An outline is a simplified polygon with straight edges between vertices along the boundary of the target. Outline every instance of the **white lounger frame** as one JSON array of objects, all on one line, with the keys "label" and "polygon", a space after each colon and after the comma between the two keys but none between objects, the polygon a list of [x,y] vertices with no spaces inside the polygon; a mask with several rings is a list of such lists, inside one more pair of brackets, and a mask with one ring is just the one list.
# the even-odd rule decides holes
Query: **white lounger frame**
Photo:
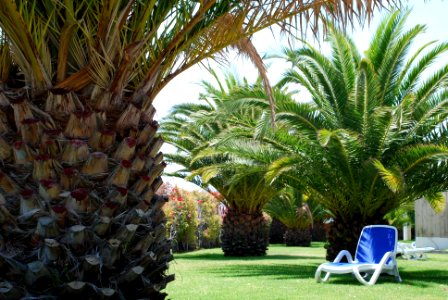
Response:
[{"label": "white lounger frame", "polygon": [[429,252],[436,250],[432,247],[419,247],[421,248],[416,247],[415,241],[411,244],[403,243],[398,243],[397,249],[397,253],[400,253],[402,258],[407,259],[413,260],[418,259],[426,259],[427,257],[426,253]]},{"label": "white lounger frame", "polygon": [[[329,279],[331,274],[342,274],[353,273],[358,280],[360,282],[365,285],[374,285],[381,273],[387,273],[394,276],[398,282],[402,281],[398,270],[394,255],[390,252],[385,253],[380,263],[376,264],[360,264],[356,261],[354,261],[351,254],[348,251],[342,250],[335,259],[333,263],[339,263],[343,257],[347,257],[348,263],[344,266],[338,266],[336,267],[330,263],[321,264],[316,271],[315,278],[317,282],[327,282]],[[366,280],[367,276],[360,273],[371,274],[370,280]],[[390,264],[385,264],[391,256],[392,258]],[[325,276],[321,278],[321,272],[326,272]]]},{"label": "white lounger frame", "polygon": [[[395,243],[395,249],[392,251],[386,252],[379,263],[360,263],[353,259],[352,255],[346,250],[341,250],[333,262],[334,263],[324,263],[319,266],[315,274],[315,278],[317,282],[327,282],[332,274],[344,274],[353,273],[358,280],[360,282],[365,285],[374,285],[381,273],[386,273],[395,276],[395,278],[398,282],[402,282],[398,269],[396,259],[396,250],[397,246]],[[397,241],[397,232],[395,227],[384,225],[373,225],[364,227],[392,227],[395,231],[395,241]],[[346,256],[348,263],[334,264],[339,263]],[[321,277],[321,272],[326,272],[325,276]],[[370,279],[366,280],[370,274],[371,275]]]}]

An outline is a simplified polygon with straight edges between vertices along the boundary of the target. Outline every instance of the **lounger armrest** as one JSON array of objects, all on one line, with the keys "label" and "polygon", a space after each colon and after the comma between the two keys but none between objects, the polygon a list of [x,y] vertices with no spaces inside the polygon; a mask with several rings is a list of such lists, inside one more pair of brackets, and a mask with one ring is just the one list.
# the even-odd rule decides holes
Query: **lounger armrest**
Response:
[{"label": "lounger armrest", "polygon": [[334,260],[333,262],[337,263],[341,261],[343,257],[346,257],[349,263],[353,263],[353,259],[351,254],[347,250],[343,250],[339,252],[337,256]]},{"label": "lounger armrest", "polygon": [[388,259],[396,252],[392,251],[388,251],[390,252],[386,252],[383,256],[380,262],[379,263],[380,266],[382,266],[386,264]]},{"label": "lounger armrest", "polygon": [[[368,264],[364,265],[354,266],[353,271],[353,273],[358,280],[359,281],[363,284],[366,285],[373,285],[375,284],[377,280],[388,260],[390,258],[394,255],[394,251],[389,251],[384,254],[381,260],[378,264]],[[369,281],[368,281],[361,275],[361,271],[362,272],[368,271],[366,270],[373,271],[372,275]],[[398,274],[397,270],[397,274],[400,281],[401,281],[401,279]]]}]

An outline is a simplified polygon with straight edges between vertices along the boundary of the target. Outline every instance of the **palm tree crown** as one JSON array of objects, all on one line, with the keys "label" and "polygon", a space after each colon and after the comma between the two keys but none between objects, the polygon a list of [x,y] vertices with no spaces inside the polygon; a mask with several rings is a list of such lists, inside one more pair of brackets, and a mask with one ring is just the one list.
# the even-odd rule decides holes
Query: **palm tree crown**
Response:
[{"label": "palm tree crown", "polygon": [[[219,89],[208,83],[203,83],[206,90],[201,99],[205,101],[206,105],[190,104],[179,105],[175,107],[169,117],[162,121],[161,132],[166,140],[177,147],[178,151],[175,155],[167,155],[168,159],[184,166],[179,175],[184,176],[200,176],[202,182],[213,185],[224,197],[228,209],[223,221],[221,236],[222,246],[225,255],[264,255],[268,241],[267,224],[262,214],[262,210],[266,203],[277,195],[286,192],[283,188],[269,184],[265,176],[268,164],[266,160],[270,156],[262,150],[261,145],[252,140],[254,136],[262,136],[271,126],[257,126],[261,124],[270,124],[270,114],[268,96],[264,87],[260,82],[252,86],[245,81],[241,81],[229,74],[224,83],[218,80]],[[287,100],[292,101],[289,95],[274,88],[273,92],[277,104]],[[231,137],[235,134],[244,134],[252,142],[234,143]],[[247,101],[262,104],[264,109],[244,105]],[[236,149],[237,153],[232,152]]]},{"label": "palm tree crown", "polygon": [[[329,58],[310,46],[295,50],[285,50],[285,57],[294,66],[285,75],[281,84],[296,83],[305,87],[312,94],[312,104],[296,104],[283,111],[278,111],[278,121],[289,123],[294,133],[300,133],[306,137],[293,155],[289,154],[272,163],[269,178],[278,178],[289,173],[289,178],[319,196],[324,206],[331,211],[336,222],[344,224],[359,223],[380,222],[384,215],[401,204],[425,196],[435,208],[439,208],[444,202],[440,192],[447,188],[446,163],[447,156],[446,139],[446,121],[448,114],[448,92],[446,84],[448,76],[448,66],[442,66],[427,79],[422,78],[423,73],[439,55],[448,50],[448,43],[442,43],[430,48],[433,43],[426,44],[407,60],[407,55],[411,44],[425,28],[419,24],[405,32],[404,27],[407,13],[395,12],[384,19],[375,33],[364,57],[358,52],[353,41],[344,34],[334,29],[329,29],[329,43],[333,49]],[[297,172],[297,177],[291,176],[291,170]]]},{"label": "palm tree crown", "polygon": [[[161,133],[165,140],[176,147],[178,151],[174,154],[167,154],[167,159],[184,167],[176,175],[192,178],[197,175],[201,176],[201,181],[205,184],[210,183],[223,195],[230,207],[250,212],[260,210],[264,205],[277,191],[266,182],[264,176],[267,164],[259,164],[258,169],[252,164],[254,155],[261,161],[265,158],[264,154],[259,152],[260,148],[240,147],[231,141],[230,134],[236,132],[241,135],[243,129],[247,129],[246,136],[250,138],[262,134],[266,130],[266,126],[257,126],[260,124],[269,123],[270,113],[265,111],[269,106],[265,89],[259,82],[253,86],[249,85],[247,81],[242,81],[231,75],[227,76],[223,84],[213,72],[218,82],[219,89],[206,82],[202,82],[206,92],[200,95],[205,104],[188,103],[175,106],[169,116],[161,122]],[[217,142],[222,137],[227,137],[225,147],[237,148],[242,151],[237,155],[223,149]],[[274,95],[278,102],[291,101],[290,95],[274,89]],[[263,105],[263,109],[244,105],[248,100]],[[246,172],[251,165],[251,173]]]}]

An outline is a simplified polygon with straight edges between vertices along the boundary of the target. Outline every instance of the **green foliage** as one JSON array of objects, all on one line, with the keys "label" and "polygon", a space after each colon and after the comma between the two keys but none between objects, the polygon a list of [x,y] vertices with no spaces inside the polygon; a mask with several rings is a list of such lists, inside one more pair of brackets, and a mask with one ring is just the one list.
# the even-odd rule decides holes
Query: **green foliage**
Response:
[{"label": "green foliage", "polygon": [[[222,82],[214,72],[217,82],[217,88],[210,83],[202,82],[205,90],[200,99],[204,103],[198,104],[184,104],[175,106],[169,116],[161,121],[161,133],[165,140],[177,148],[178,152],[173,155],[167,155],[167,159],[185,167],[177,174],[194,180],[199,175],[203,184],[210,184],[222,194],[228,206],[247,212],[257,212],[282,189],[275,188],[266,180],[265,176],[267,166],[266,159],[270,159],[269,149],[265,148],[253,136],[264,136],[271,126],[260,125],[270,121],[269,103],[264,87],[259,80],[251,86],[247,81],[228,74]],[[275,88],[273,93],[278,102],[284,102],[292,101],[290,94]],[[235,143],[232,137],[237,134],[244,134],[249,140]],[[247,107],[246,102],[261,104],[263,109]]]},{"label": "green foliage", "polygon": [[307,229],[311,227],[313,223],[313,218],[310,210],[307,203],[305,202],[301,193],[297,192],[290,188],[289,187],[288,191],[274,198],[268,202],[264,209],[269,215],[279,220],[289,229]]},{"label": "green foliage", "polygon": [[221,218],[218,213],[218,208],[219,202],[216,198],[205,192],[195,191],[190,192],[182,189],[176,186],[174,187],[165,183],[159,191],[159,193],[169,196],[169,201],[164,207],[165,214],[167,215],[167,233],[173,242],[174,249],[178,251],[189,251],[194,250],[200,247],[213,247],[219,245],[219,235],[221,223]]},{"label": "green foliage", "polygon": [[211,197],[203,192],[202,194],[196,196],[202,196],[202,198],[197,201],[198,205],[199,218],[198,233],[199,246],[202,248],[209,248],[218,246],[220,242],[219,239],[221,227],[222,219],[218,212],[218,207],[220,202],[214,197]]},{"label": "green foliage", "polygon": [[412,204],[406,204],[402,205],[398,208],[392,211],[385,215],[385,218],[388,220],[389,224],[390,224],[398,228],[402,228],[404,225],[408,224],[413,226],[415,223],[415,216],[414,205]]},{"label": "green foliage", "polygon": [[[283,180],[307,189],[308,193],[314,195],[335,218],[345,220],[356,218],[366,221],[380,218],[404,203],[413,201],[424,195],[434,207],[440,209],[440,191],[448,188],[446,179],[447,159],[445,124],[448,114],[448,100],[446,82],[448,78],[448,67],[443,65],[426,79],[421,76],[436,58],[448,51],[448,45],[443,43],[431,48],[432,43],[425,45],[408,60],[407,55],[411,44],[425,27],[418,24],[405,32],[404,27],[407,13],[396,12],[387,16],[374,34],[371,44],[364,57],[359,53],[350,37],[330,27],[328,41],[333,51],[328,58],[308,45],[301,49],[285,51],[285,59],[292,63],[293,67],[287,71],[280,85],[299,84],[310,90],[313,102],[305,106],[299,103],[279,108],[277,114],[278,122],[289,124],[291,132],[301,132],[307,138],[298,144],[293,137],[289,140],[284,137],[285,133],[275,131],[275,139],[282,142],[284,155],[272,163],[268,175],[272,180]],[[312,113],[303,108],[310,105]]]},{"label": "green foliage", "polygon": [[[245,82],[239,83],[231,78],[227,82],[227,89],[222,85],[209,94],[213,118],[197,118],[207,125],[214,124],[214,132],[193,155],[192,165],[201,161],[206,162],[193,173],[204,174],[206,178],[225,178],[230,191],[243,182],[255,191],[260,185],[276,190],[270,198],[280,196],[286,186],[291,186],[309,195],[326,209],[329,217],[333,218],[336,232],[332,232],[335,238],[344,240],[352,247],[356,247],[358,230],[365,225],[383,223],[386,214],[425,195],[434,208],[441,210],[440,192],[448,188],[448,160],[446,123],[448,115],[448,66],[441,66],[425,79],[422,75],[439,56],[448,52],[448,43],[424,45],[419,52],[409,58],[407,54],[412,44],[425,27],[418,25],[406,31],[404,27],[407,13],[394,12],[387,16],[374,34],[370,47],[363,55],[358,52],[352,39],[333,27],[329,27],[329,43],[333,51],[328,57],[309,45],[296,50],[285,50],[284,58],[293,65],[274,90],[276,102],[276,123],[274,128],[266,116],[267,98]],[[312,103],[296,103],[284,87],[298,83],[312,94]],[[248,178],[254,181],[241,181]]]},{"label": "green foliage", "polygon": [[195,199],[188,197],[183,197],[184,195],[175,187],[169,197],[169,203],[165,207],[165,212],[168,216],[167,227],[169,230],[169,236],[174,242],[178,251],[188,251],[195,250],[198,245],[196,233],[198,225],[198,220],[197,209],[195,203]]},{"label": "green foliage", "polygon": [[[427,78],[421,76],[437,58],[448,51],[448,43],[424,45],[415,55],[408,58],[408,50],[425,27],[419,24],[405,31],[406,12],[393,12],[386,17],[374,34],[370,47],[363,55],[358,52],[352,39],[330,25],[328,40],[333,52],[327,57],[309,45],[296,50],[285,50],[285,59],[293,65],[286,73],[285,77],[274,90],[277,108],[275,130],[267,117],[267,98],[260,84],[251,85],[229,76],[217,89],[208,83],[203,98],[207,103],[206,107],[191,107],[189,114],[171,115],[177,126],[166,131],[168,141],[180,145],[184,166],[193,176],[198,175],[219,189],[231,206],[252,210],[260,209],[271,199],[277,196],[289,185],[311,196],[324,206],[336,224],[340,223],[340,233],[332,232],[339,240],[351,232],[350,247],[355,247],[358,233],[348,229],[355,219],[358,227],[384,222],[384,216],[401,205],[425,196],[434,208],[441,209],[440,192],[448,188],[448,160],[446,122],[448,115],[448,66],[441,66]],[[288,84],[300,84],[312,94],[312,103],[296,103],[283,87]]]}]

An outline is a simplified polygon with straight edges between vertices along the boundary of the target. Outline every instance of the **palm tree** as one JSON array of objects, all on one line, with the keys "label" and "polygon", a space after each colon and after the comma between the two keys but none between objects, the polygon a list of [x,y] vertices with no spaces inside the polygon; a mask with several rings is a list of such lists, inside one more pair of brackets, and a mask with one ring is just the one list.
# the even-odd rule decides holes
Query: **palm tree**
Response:
[{"label": "palm tree", "polygon": [[[167,159],[184,167],[176,175],[193,179],[199,176],[201,184],[211,184],[225,199],[227,210],[223,220],[221,235],[221,243],[224,254],[234,256],[265,255],[268,243],[268,225],[263,215],[262,210],[266,203],[279,193],[275,187],[266,182],[264,175],[267,171],[268,164],[252,165],[249,161],[235,160],[225,153],[214,152],[216,148],[215,141],[235,130],[246,128],[248,137],[262,133],[266,128],[256,128],[261,119],[267,123],[271,120],[269,111],[265,114],[264,110],[248,108],[238,105],[243,99],[269,104],[265,88],[260,82],[251,87],[246,80],[242,81],[231,75],[227,75],[224,83],[220,81],[216,73],[212,73],[216,78],[219,88],[215,88],[211,83],[203,82],[206,93],[200,95],[205,104],[198,104],[188,103],[175,106],[169,116],[161,122],[161,134],[167,142],[175,146],[178,150],[176,154],[168,154]],[[273,94],[277,102],[281,102],[286,96],[277,90],[273,90]],[[253,155],[252,149],[246,148],[248,155]],[[233,143],[229,139],[226,143]]]},{"label": "palm tree", "polygon": [[161,183],[160,175],[165,166],[159,149],[163,141],[156,134],[158,124],[153,120],[154,112],[152,102],[158,93],[175,77],[204,58],[213,57],[218,51],[242,41],[261,29],[286,20],[285,30],[299,24],[293,20],[317,19],[328,14],[343,21],[370,16],[374,7],[384,1],[358,1],[356,6],[350,1],[310,1],[146,0],[78,0],[2,0],[0,4],[0,131],[1,241],[1,266],[0,279],[2,298],[15,299],[25,297],[59,297],[76,292],[83,298],[163,298],[165,294],[161,291],[173,277],[165,274],[170,259],[169,244],[164,237],[163,199],[153,197],[154,192]]},{"label": "palm tree", "polygon": [[[285,178],[293,186],[305,187],[307,193],[314,195],[332,215],[333,221],[328,239],[327,258],[331,259],[342,249],[354,250],[362,227],[369,224],[385,223],[384,216],[404,203],[411,202],[423,196],[436,208],[441,209],[444,202],[440,192],[447,188],[447,140],[448,92],[447,88],[448,66],[444,65],[424,80],[421,75],[440,55],[448,50],[448,43],[437,44],[429,43],[422,46],[407,60],[406,56],[411,44],[425,27],[420,25],[404,30],[407,13],[394,12],[386,17],[374,34],[369,48],[363,58],[349,37],[333,28],[329,29],[329,42],[332,48],[329,58],[310,46],[285,52],[287,60],[292,63],[292,68],[286,72],[282,84],[298,83],[312,94],[312,104],[297,103],[277,112],[278,122],[290,123],[290,139],[281,137],[285,154],[271,165],[268,178]],[[300,134],[304,139],[295,139]]]},{"label": "palm tree", "polygon": [[287,246],[310,246],[312,239],[313,216],[307,202],[304,201],[302,194],[289,187],[287,191],[269,201],[263,209],[271,216],[281,221],[286,226],[286,230],[284,236],[284,240]]}]

